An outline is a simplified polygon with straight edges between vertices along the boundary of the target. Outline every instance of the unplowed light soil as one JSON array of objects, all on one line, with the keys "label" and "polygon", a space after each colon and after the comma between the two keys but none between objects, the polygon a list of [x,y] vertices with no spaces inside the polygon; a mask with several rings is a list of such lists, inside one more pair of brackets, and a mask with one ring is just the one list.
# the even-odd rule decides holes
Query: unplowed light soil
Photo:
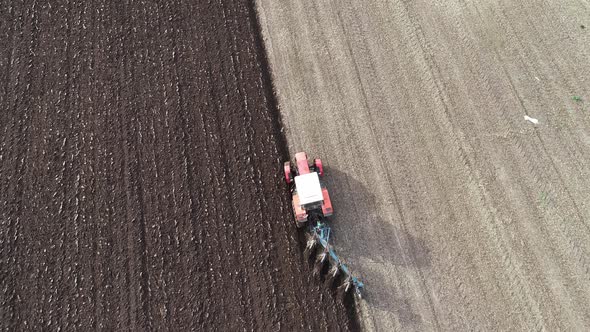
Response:
[{"label": "unplowed light soil", "polygon": [[[337,251],[366,283],[365,301],[360,305],[363,326],[376,331],[590,331],[590,131],[590,7],[588,1],[484,0],[390,0],[384,1],[332,0],[257,1],[278,99],[291,151],[300,150],[323,159],[334,208],[334,239]],[[537,125],[524,120],[525,115],[539,120]]]}]

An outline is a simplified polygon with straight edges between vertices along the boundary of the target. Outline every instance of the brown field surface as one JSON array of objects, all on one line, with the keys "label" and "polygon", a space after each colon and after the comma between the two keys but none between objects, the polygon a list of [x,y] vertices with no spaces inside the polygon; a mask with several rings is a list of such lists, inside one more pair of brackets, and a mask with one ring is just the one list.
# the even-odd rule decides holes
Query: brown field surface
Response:
[{"label": "brown field surface", "polygon": [[193,1],[2,1],[0,12],[0,330],[129,330],[146,331],[329,330],[354,328],[341,301],[314,279],[303,259],[281,171],[281,163],[287,156],[251,0],[231,1]]}]

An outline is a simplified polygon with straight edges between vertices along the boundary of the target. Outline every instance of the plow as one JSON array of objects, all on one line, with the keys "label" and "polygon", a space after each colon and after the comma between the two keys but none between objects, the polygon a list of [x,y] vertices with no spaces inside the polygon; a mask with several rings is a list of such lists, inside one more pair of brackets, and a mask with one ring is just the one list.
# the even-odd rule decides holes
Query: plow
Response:
[{"label": "plow", "polygon": [[306,244],[304,253],[310,260],[314,261],[314,275],[324,277],[326,283],[344,293],[349,293],[352,289],[357,296],[361,297],[364,284],[352,274],[349,268],[334,250],[330,242],[332,231],[327,223],[328,219],[334,213],[329,193],[324,183],[320,179],[325,175],[321,159],[314,159],[311,165],[305,152],[300,152],[295,155],[296,163],[294,168],[290,161],[284,162],[284,169],[285,181],[290,187],[292,195],[292,202],[296,225],[300,228],[306,228]]}]

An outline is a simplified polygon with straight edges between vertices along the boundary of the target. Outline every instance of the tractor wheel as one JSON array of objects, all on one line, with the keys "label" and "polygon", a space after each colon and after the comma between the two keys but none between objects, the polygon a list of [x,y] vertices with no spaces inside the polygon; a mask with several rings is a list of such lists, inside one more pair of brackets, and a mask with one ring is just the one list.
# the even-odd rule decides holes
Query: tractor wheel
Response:
[{"label": "tractor wheel", "polygon": [[324,175],[323,165],[321,159],[315,159],[314,161],[314,165],[316,172],[318,172],[319,175],[322,176]]},{"label": "tractor wheel", "polygon": [[289,184],[291,183],[293,179],[290,165],[290,162],[285,162],[284,165],[284,174],[286,183]]}]

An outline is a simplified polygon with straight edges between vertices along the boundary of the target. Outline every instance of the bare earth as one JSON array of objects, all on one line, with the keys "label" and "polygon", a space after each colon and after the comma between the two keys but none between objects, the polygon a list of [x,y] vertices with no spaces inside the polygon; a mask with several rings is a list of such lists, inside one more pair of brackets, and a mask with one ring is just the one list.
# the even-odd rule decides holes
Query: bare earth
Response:
[{"label": "bare earth", "polygon": [[[291,152],[302,150],[323,158],[337,216],[334,220],[337,249],[367,284],[366,300],[359,304],[363,326],[370,330],[528,330],[590,330],[590,104],[590,5],[588,1],[436,1],[426,0],[356,1],[288,1],[260,0],[258,9]],[[526,114],[539,120],[538,126],[524,120]]]},{"label": "bare earth", "polygon": [[325,331],[358,329],[343,303],[317,281],[303,259],[280,165],[287,155],[272,91],[252,0],[231,1],[71,1],[0,2],[0,331]]}]

